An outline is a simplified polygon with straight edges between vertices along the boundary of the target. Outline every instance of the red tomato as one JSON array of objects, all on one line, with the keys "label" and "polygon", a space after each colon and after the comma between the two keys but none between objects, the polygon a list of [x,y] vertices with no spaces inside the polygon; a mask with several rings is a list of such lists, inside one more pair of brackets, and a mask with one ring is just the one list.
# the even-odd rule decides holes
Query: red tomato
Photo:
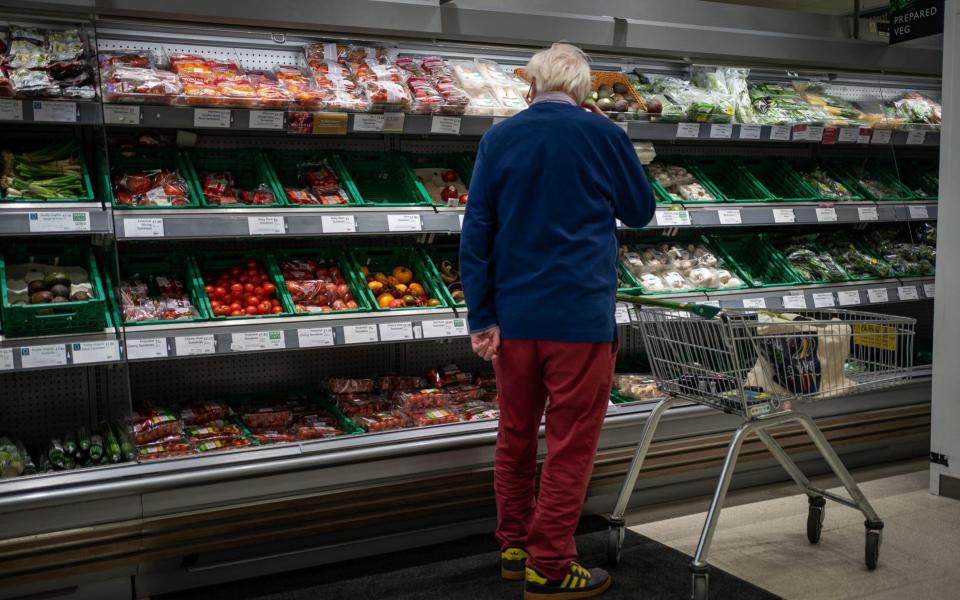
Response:
[{"label": "red tomato", "polygon": [[264,301],[259,304],[258,308],[260,314],[268,314],[273,310],[273,306],[270,302]]},{"label": "red tomato", "polygon": [[222,295],[221,300],[223,303],[228,305],[233,303],[233,299],[231,295],[227,294],[223,296]]},{"label": "red tomato", "polygon": [[253,294],[257,296],[262,297],[265,295],[264,292],[264,288],[260,286],[256,286],[253,290]]},{"label": "red tomato", "polygon": [[465,206],[468,202],[468,194],[464,193],[459,196],[459,203]]},{"label": "red tomato", "polygon": [[458,198],[459,193],[456,187],[451,185],[449,185],[444,187],[441,191],[440,195],[443,202],[447,202],[451,198]]},{"label": "red tomato", "polygon": [[349,286],[345,284],[341,284],[337,286],[336,291],[337,296],[341,298],[345,298],[350,293]]},{"label": "red tomato", "polygon": [[356,309],[358,308],[358,304],[353,300],[350,300],[346,302],[346,307],[351,310]]},{"label": "red tomato", "polygon": [[276,307],[277,306],[281,306],[281,304],[280,300],[276,298],[273,298],[268,301],[270,302],[272,306]]},{"label": "red tomato", "polygon": [[[223,299],[222,298],[227,295],[227,291],[224,286],[219,286],[214,287],[213,296]],[[208,290],[208,296],[210,293]]]},{"label": "red tomato", "polygon": [[241,274],[237,279],[238,282],[242,284],[247,284],[249,281],[249,277],[245,274]]},{"label": "red tomato", "polygon": [[301,289],[302,289],[299,283],[294,281],[286,281],[286,285],[288,292],[293,293],[300,293]]},{"label": "red tomato", "polygon": [[271,312],[274,314],[279,314],[283,312],[283,308],[281,306],[277,305],[276,306],[272,306]]},{"label": "red tomato", "polygon": [[250,269],[255,269],[259,266],[256,260],[254,259],[249,259],[247,262],[247,267]]},{"label": "red tomato", "polygon": [[231,268],[229,272],[232,276],[236,277],[240,275],[242,273],[242,269],[236,266]]},{"label": "red tomato", "polygon": [[212,296],[214,293],[215,287],[209,284],[204,287],[205,292],[208,296]]},{"label": "red tomato", "polygon": [[455,171],[449,170],[443,173],[441,177],[444,182],[450,183],[454,182],[458,180],[458,175]]},{"label": "red tomato", "polygon": [[216,299],[210,301],[211,307],[215,309],[220,307],[223,304],[218,300],[214,300]]},{"label": "red tomato", "polygon": [[272,283],[267,282],[262,285],[263,292],[262,296],[263,295],[267,297],[273,297],[276,291],[276,286]]},{"label": "red tomato", "polygon": [[230,295],[237,297],[242,296],[244,291],[243,285],[238,283],[231,285],[230,290]]},{"label": "red tomato", "polygon": [[251,295],[245,298],[246,305],[249,306],[258,306],[261,302],[261,300],[255,296]]},{"label": "red tomato", "polygon": [[255,287],[252,283],[246,283],[243,287],[244,292],[249,295],[254,293]]},{"label": "red tomato", "polygon": [[246,314],[249,315],[256,315],[258,312],[258,308],[255,306],[247,306],[246,309]]},{"label": "red tomato", "polygon": [[320,307],[321,312],[332,311],[334,310],[331,306],[327,305],[329,306],[324,306]]},{"label": "red tomato", "polygon": [[229,305],[229,307],[232,312],[236,312],[241,311],[243,310],[243,306],[239,303],[238,302],[234,302]]},{"label": "red tomato", "polygon": [[247,314],[243,311],[237,310],[233,310],[235,311],[231,311],[230,316],[234,317],[241,316]]}]

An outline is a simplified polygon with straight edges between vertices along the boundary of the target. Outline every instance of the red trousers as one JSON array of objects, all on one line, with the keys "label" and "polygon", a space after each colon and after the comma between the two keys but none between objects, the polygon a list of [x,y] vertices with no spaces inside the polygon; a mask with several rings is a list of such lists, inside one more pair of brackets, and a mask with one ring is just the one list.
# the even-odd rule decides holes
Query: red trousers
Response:
[{"label": "red trousers", "polygon": [[[610,343],[575,343],[523,340],[503,340],[495,365],[501,413],[495,459],[495,489],[498,513],[497,539],[503,547],[524,547],[530,556],[527,564],[549,579],[562,579],[577,556],[574,534],[580,517],[595,458],[599,437],[609,400],[617,346]],[[539,426],[549,396],[549,405],[546,409],[546,432],[547,454],[541,474],[539,495],[535,497],[535,485]]]}]

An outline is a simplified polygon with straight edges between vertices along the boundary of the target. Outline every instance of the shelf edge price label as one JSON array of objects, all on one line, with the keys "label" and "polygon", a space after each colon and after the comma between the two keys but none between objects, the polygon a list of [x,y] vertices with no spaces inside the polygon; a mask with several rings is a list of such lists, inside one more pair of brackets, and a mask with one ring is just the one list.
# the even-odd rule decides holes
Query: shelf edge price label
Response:
[{"label": "shelf edge price label", "polygon": [[282,130],[284,127],[284,111],[254,110],[250,110],[249,115],[248,128],[254,129]]},{"label": "shelf edge price label", "polygon": [[0,371],[14,370],[13,348],[0,348]]},{"label": "shelf edge price label", "polygon": [[872,129],[868,127],[860,127],[858,130],[858,135],[856,143],[861,144],[869,144],[871,141],[872,133]]},{"label": "shelf edge price label", "polygon": [[460,318],[454,319],[446,319],[427,321],[422,321],[422,334],[424,339],[464,336],[468,335],[468,331],[466,319]]},{"label": "shelf edge price label", "polygon": [[819,207],[815,209],[817,220],[819,222],[837,222],[837,213],[835,208],[830,207],[826,208],[821,208]]},{"label": "shelf edge price label", "polygon": [[436,134],[460,135],[461,123],[462,119],[460,117],[438,116],[433,116],[431,122],[431,126],[430,133]]},{"label": "shelf edge price label", "polygon": [[71,346],[72,356],[72,365],[83,364],[118,361],[120,357],[119,348],[119,342],[116,340],[108,340],[104,341],[84,342],[73,343]]},{"label": "shelf edge price label", "polygon": [[34,368],[66,365],[67,361],[66,356],[66,348],[64,344],[57,344],[53,345],[48,345],[21,347],[20,350],[21,364],[22,368]]},{"label": "shelf edge price label", "polygon": [[354,115],[353,124],[353,130],[359,132],[383,132],[385,127],[385,116],[381,114],[358,113]]},{"label": "shelf edge price label", "polygon": [[771,128],[771,132],[770,139],[776,141],[789,141],[791,138],[791,127],[787,125],[773,125]]},{"label": "shelf edge price label", "polygon": [[927,206],[921,206],[909,206],[908,208],[909,214],[911,219],[929,219],[929,214]]},{"label": "shelf edge price label", "polygon": [[277,349],[284,348],[285,346],[283,331],[278,330],[272,330],[268,331],[240,332],[231,334],[231,351],[238,352]]},{"label": "shelf edge price label", "polygon": [[616,305],[615,316],[615,322],[618,324],[629,324],[631,320],[627,304],[619,303]]},{"label": "shelf edge price label", "polygon": [[108,125],[139,125],[141,121],[141,107],[136,105],[103,105],[103,109],[104,123]]},{"label": "shelf edge price label", "polygon": [[744,308],[766,308],[766,303],[765,298],[747,298],[742,300],[742,304]]},{"label": "shelf edge price label", "polygon": [[459,214],[458,217],[460,230],[462,231],[463,227],[464,220],[465,214]]},{"label": "shelf edge price label", "polygon": [[840,143],[857,143],[860,136],[860,128],[840,128],[837,140]]},{"label": "shelf edge price label", "polygon": [[318,328],[303,328],[297,330],[298,338],[299,348],[326,347],[335,345],[334,333],[332,327],[322,327]]},{"label": "shelf edge price label", "polygon": [[77,106],[75,102],[33,101],[33,120],[39,122],[50,122],[73,123],[77,122]]},{"label": "shelf edge price label", "polygon": [[84,211],[79,211],[75,212],[32,212],[28,213],[28,218],[29,232],[35,233],[90,231],[90,224],[89,213]]},{"label": "shelf edge price label", "polygon": [[935,298],[935,283],[924,283],[923,286],[924,291],[924,295],[928,298]]},{"label": "shelf edge price label", "polygon": [[0,99],[0,121],[23,121],[23,106],[22,101],[18,100],[4,99]]},{"label": "shelf edge price label", "polygon": [[248,225],[248,230],[250,235],[281,235],[286,233],[286,224],[285,217],[279,216],[256,216],[252,217],[247,217]]},{"label": "shelf edge price label", "polygon": [[216,352],[215,337],[211,334],[209,335],[179,336],[175,337],[175,348],[177,356],[186,356],[212,354]]},{"label": "shelf edge price label", "polygon": [[867,290],[868,299],[870,303],[885,303],[889,301],[887,290],[884,288],[875,288]]},{"label": "shelf edge price label", "polygon": [[795,223],[796,219],[796,215],[794,209],[787,208],[785,209],[772,209],[774,223]]},{"label": "shelf edge price label", "polygon": [[417,232],[422,231],[422,223],[420,214],[387,214],[388,226],[388,231],[393,232]]},{"label": "shelf edge price label", "polygon": [[384,113],[384,124],[383,131],[393,133],[402,133],[404,129],[405,113],[400,112],[398,113]]},{"label": "shelf edge price label", "polygon": [[918,291],[916,286],[911,285],[907,286],[899,286],[897,290],[898,294],[899,301],[910,301],[919,299]]},{"label": "shelf edge price label", "polygon": [[721,209],[717,211],[719,222],[724,225],[736,225],[742,223],[741,211],[738,209]]},{"label": "shelf edge price label", "polygon": [[812,294],[814,306],[816,308],[834,307],[836,305],[834,296],[832,292],[821,292]]},{"label": "shelf edge price label", "polygon": [[739,139],[760,139],[761,135],[762,127],[759,125],[741,125],[739,133]]},{"label": "shelf edge price label", "polygon": [[710,127],[710,138],[717,139],[730,139],[732,136],[733,128],[733,124],[712,124]]},{"label": "shelf edge price label", "polygon": [[848,306],[861,304],[861,300],[859,291],[853,290],[837,291],[838,306]]},{"label": "shelf edge price label", "polygon": [[165,338],[152,338],[132,339],[128,338],[126,341],[126,355],[128,360],[138,360],[160,358],[165,358],[169,356],[169,352]]},{"label": "shelf edge price label", "polygon": [[656,221],[658,225],[667,227],[684,226],[691,224],[689,212],[684,210],[658,210],[655,214]]},{"label": "shelf edge price label", "polygon": [[123,218],[124,237],[129,238],[137,238],[164,237],[164,224],[162,218]]},{"label": "shelf edge price label", "polygon": [[888,144],[891,142],[892,132],[891,130],[881,130],[875,129],[872,134],[870,144]]},{"label": "shelf edge price label", "polygon": [[700,133],[700,123],[684,123],[682,122],[677,124],[676,138],[698,138]]},{"label": "shelf edge price label", "polygon": [[907,145],[924,145],[926,138],[926,131],[919,129],[913,129],[908,131],[906,142]]},{"label": "shelf edge price label", "polygon": [[879,216],[877,207],[873,206],[868,206],[864,207],[857,207],[859,221],[879,221]]},{"label": "shelf edge price label", "polygon": [[381,341],[401,341],[414,339],[412,323],[408,322],[400,322],[398,323],[382,323],[378,324],[379,336]]},{"label": "shelf edge price label", "polygon": [[321,216],[321,226],[323,233],[355,233],[357,224],[355,215],[332,215],[330,216]]},{"label": "shelf edge price label", "polygon": [[807,304],[806,297],[802,295],[789,295],[781,297],[784,308],[803,309],[807,309]]},{"label": "shelf edge price label", "polygon": [[378,334],[378,329],[376,325],[370,324],[365,325],[343,325],[344,341],[346,344],[365,343],[370,343],[379,341]]},{"label": "shelf edge price label", "polygon": [[814,142],[819,142],[823,141],[824,135],[824,126],[817,126],[807,125],[804,140]]},{"label": "shelf edge price label", "polygon": [[194,128],[229,128],[231,119],[231,109],[226,109],[195,108],[194,111]]}]

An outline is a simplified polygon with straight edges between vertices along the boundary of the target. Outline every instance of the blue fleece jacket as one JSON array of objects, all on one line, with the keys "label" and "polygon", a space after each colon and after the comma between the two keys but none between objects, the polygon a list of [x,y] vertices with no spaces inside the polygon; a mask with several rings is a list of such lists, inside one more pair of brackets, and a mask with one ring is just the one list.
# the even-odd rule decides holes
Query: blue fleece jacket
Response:
[{"label": "blue fleece jacket", "polygon": [[491,128],[482,138],[472,177],[460,245],[461,274],[471,332],[478,332],[499,324],[502,338],[578,342],[604,342],[616,339],[615,306],[618,256],[616,218],[631,227],[644,227],[654,215],[655,201],[647,178],[626,132],[608,120],[569,104],[543,101]]}]

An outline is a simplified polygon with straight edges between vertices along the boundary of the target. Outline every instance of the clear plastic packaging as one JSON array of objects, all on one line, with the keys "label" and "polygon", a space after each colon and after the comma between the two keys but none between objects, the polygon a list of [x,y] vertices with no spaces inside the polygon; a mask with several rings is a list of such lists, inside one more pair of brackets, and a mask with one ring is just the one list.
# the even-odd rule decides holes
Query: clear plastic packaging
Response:
[{"label": "clear plastic packaging", "polygon": [[671,165],[655,161],[647,165],[647,171],[670,195],[672,200],[680,201],[684,200],[693,201],[707,201],[716,199],[712,192],[684,167],[677,165]]},{"label": "clear plastic packaging", "polygon": [[419,65],[426,72],[431,79],[434,86],[445,101],[440,105],[439,112],[443,114],[454,115],[463,115],[472,98],[460,87],[452,70],[442,58],[436,57],[423,58]]},{"label": "clear plastic packaging", "polygon": [[113,193],[117,204],[124,206],[185,206],[190,204],[188,193],[188,184],[178,172],[160,170],[132,173],[116,173],[112,178]]},{"label": "clear plastic packaging", "polygon": [[332,399],[335,403],[347,417],[354,419],[357,417],[369,416],[390,410],[393,406],[382,395],[371,393],[360,393],[356,394],[333,395]]},{"label": "clear plastic packaging", "polygon": [[451,397],[442,390],[438,389],[424,389],[413,392],[396,392],[393,397],[394,404],[401,410],[406,411],[417,411],[435,407],[445,407],[449,405]]},{"label": "clear plastic packaging", "polygon": [[732,289],[744,287],[743,281],[719,259],[711,249],[702,244],[660,244],[659,246],[643,245],[621,248],[621,257],[626,267],[634,276],[645,292],[654,293],[700,289]]},{"label": "clear plastic packaging", "polygon": [[185,426],[200,426],[215,421],[222,421],[228,416],[229,410],[223,402],[219,401],[205,401],[190,404],[180,409],[180,418]]},{"label": "clear plastic packaging", "polygon": [[368,378],[358,378],[332,377],[327,379],[327,388],[330,393],[334,395],[360,393],[372,393],[376,388],[376,383],[374,379]]},{"label": "clear plastic packaging", "polygon": [[345,310],[355,310],[359,307],[353,296],[339,265],[335,261],[315,260],[285,260],[279,264],[289,293],[298,313],[309,312],[333,312]]},{"label": "clear plastic packaging", "polygon": [[444,392],[448,395],[450,403],[457,404],[480,400],[486,395],[486,391],[478,385],[472,384],[466,384],[462,385],[457,385],[444,388]]},{"label": "clear plastic packaging", "polygon": [[429,384],[437,388],[440,388],[453,385],[459,385],[472,383],[472,374],[461,370],[457,365],[452,364],[439,368],[429,369],[426,374],[426,378]]},{"label": "clear plastic packaging", "polygon": [[271,205],[276,204],[277,200],[271,188],[267,184],[262,183],[252,190],[237,189],[232,173],[228,172],[202,172],[198,174],[201,186],[201,192],[208,204],[227,206],[232,205]]},{"label": "clear plastic packaging", "polygon": [[142,445],[165,438],[182,434],[183,427],[178,415],[172,411],[160,409],[147,409],[133,414],[133,430],[137,445]]},{"label": "clear plastic packaging", "polygon": [[666,394],[660,389],[656,379],[647,375],[625,374],[616,374],[614,377],[613,389],[622,395],[634,400],[653,400],[663,398]]},{"label": "clear plastic packaging", "polygon": [[405,416],[400,411],[386,411],[358,417],[354,418],[355,423],[368,432],[375,432],[399,429],[404,427]]},{"label": "clear plastic packaging", "polygon": [[496,62],[488,60],[477,60],[477,68],[502,109],[499,113],[502,116],[510,116],[527,108],[525,97],[519,93],[514,78],[504,72]]},{"label": "clear plastic packaging", "polygon": [[299,67],[286,65],[277,65],[274,70],[277,80],[282,84],[292,97],[297,106],[306,109],[320,109],[323,105],[324,100],[323,95],[313,82]]},{"label": "clear plastic packaging", "polygon": [[247,71],[247,77],[254,89],[257,105],[266,108],[276,108],[280,109],[288,107],[293,101],[293,95],[270,73],[262,71]]},{"label": "clear plastic packaging", "polygon": [[455,405],[452,409],[455,414],[463,421],[471,421],[493,419],[499,418],[499,410],[493,403],[482,401],[473,401],[458,405]]},{"label": "clear plastic packaging", "polygon": [[239,416],[244,424],[249,428],[254,429],[269,429],[282,430],[288,427],[292,418],[292,413],[289,408],[281,403],[274,403],[264,402],[245,405],[241,406],[238,411]]},{"label": "clear plastic packaging", "polygon": [[478,93],[487,88],[487,83],[476,62],[471,60],[453,60],[455,61],[448,61],[461,88],[473,97]]},{"label": "clear plastic packaging", "polygon": [[178,279],[161,275],[142,277],[135,275],[119,282],[120,309],[124,322],[133,322],[149,320],[173,320],[195,318],[200,312],[192,305],[188,291]]},{"label": "clear plastic packaging", "polygon": [[446,408],[438,407],[420,411],[412,411],[404,414],[404,419],[407,426],[414,427],[420,427],[437,425],[460,422],[460,418],[453,412]]},{"label": "clear plastic packaging", "polygon": [[417,376],[391,375],[385,375],[379,378],[379,384],[380,390],[384,393],[391,393],[401,391],[414,391],[425,388],[427,385],[426,381],[421,377]]},{"label": "clear plastic packaging", "polygon": [[909,92],[893,103],[896,116],[903,119],[909,123],[916,123],[939,124],[942,122],[942,109],[941,105],[930,98],[915,92]]},{"label": "clear plastic packaging", "polygon": [[178,100],[183,92],[179,79],[174,72],[147,67],[142,67],[123,65],[116,65],[104,72],[104,99],[108,102],[135,102],[172,103]]}]

